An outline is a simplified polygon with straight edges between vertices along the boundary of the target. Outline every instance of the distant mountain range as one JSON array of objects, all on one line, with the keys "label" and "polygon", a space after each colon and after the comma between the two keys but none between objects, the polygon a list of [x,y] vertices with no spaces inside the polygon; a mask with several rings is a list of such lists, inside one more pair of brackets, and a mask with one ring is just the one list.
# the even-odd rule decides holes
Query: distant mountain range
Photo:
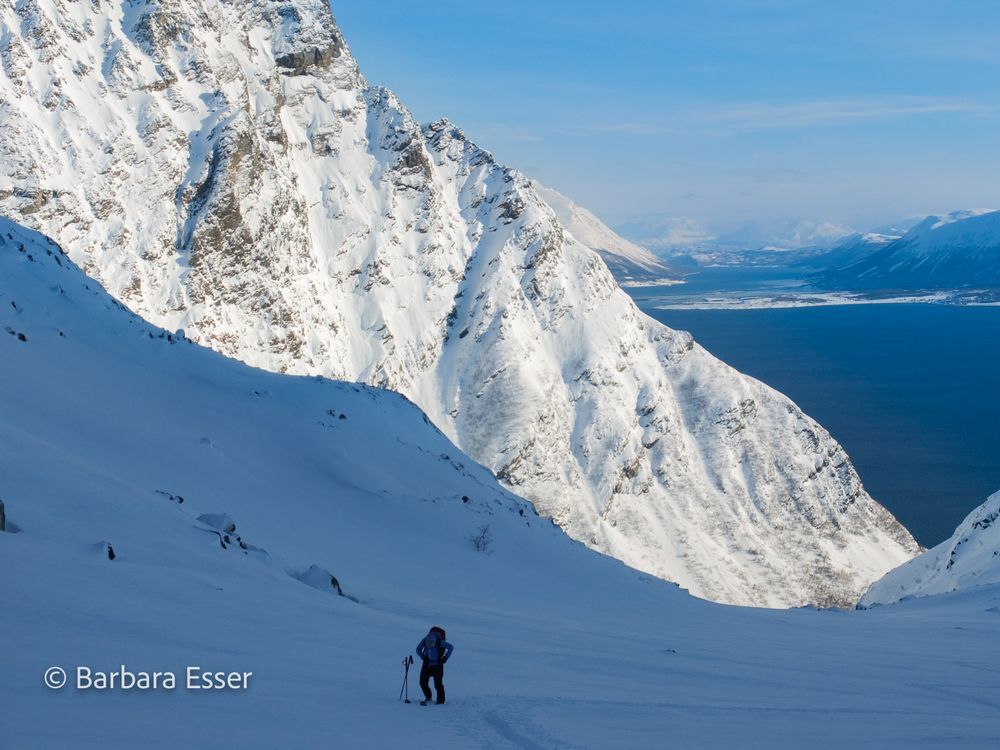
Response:
[{"label": "distant mountain range", "polygon": [[990,290],[1000,287],[1000,210],[976,209],[902,220],[861,233],[836,223],[801,220],[756,221],[729,232],[714,233],[689,220],[673,218],[646,222],[635,222],[619,226],[618,232],[658,254],[668,266],[687,272],[704,267],[779,266],[796,270],[820,289],[856,292],[903,292],[949,290]]},{"label": "distant mountain range", "polygon": [[814,278],[815,283],[823,287],[854,291],[883,290],[919,290],[988,288],[1000,286],[1000,210],[963,210],[944,215],[928,216],[900,236],[873,234],[856,236],[827,253],[814,258],[813,262],[823,269]]},{"label": "distant mountain range", "polygon": [[832,248],[799,256],[792,260],[791,265],[807,269],[824,271],[835,268],[842,268],[859,260],[866,257],[885,246],[899,239],[906,232],[886,232],[870,231],[851,235]]},{"label": "distant mountain range", "polygon": [[668,251],[687,248],[706,246],[715,240],[715,234],[695,220],[687,217],[658,217],[653,219],[637,220],[616,225],[615,229],[617,233],[658,253],[663,254]]},{"label": "distant mountain range", "polygon": [[687,270],[693,267],[718,266],[757,266],[784,265],[824,252],[855,232],[852,228],[834,223],[799,219],[757,220],[733,228],[714,231],[691,219],[671,217],[657,220],[632,222],[618,226],[616,231],[637,243],[652,250],[671,266]]},{"label": "distant mountain range", "polygon": [[852,228],[831,222],[820,222],[809,220],[789,219],[787,220],[756,220],[745,224],[732,231],[720,234],[715,240],[715,244],[728,247],[736,247],[753,250],[790,251],[821,247],[831,247],[845,237],[855,232]]}]

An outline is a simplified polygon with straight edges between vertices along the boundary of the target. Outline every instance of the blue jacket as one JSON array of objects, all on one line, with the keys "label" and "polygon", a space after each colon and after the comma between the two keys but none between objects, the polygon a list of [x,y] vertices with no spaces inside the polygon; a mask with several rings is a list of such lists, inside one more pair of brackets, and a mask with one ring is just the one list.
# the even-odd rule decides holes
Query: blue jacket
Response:
[{"label": "blue jacket", "polygon": [[[418,643],[416,650],[416,654],[424,661],[433,666],[445,663],[450,656],[453,650],[453,645],[442,639],[435,633],[430,633]],[[427,639],[434,639],[434,645],[428,646]]]}]

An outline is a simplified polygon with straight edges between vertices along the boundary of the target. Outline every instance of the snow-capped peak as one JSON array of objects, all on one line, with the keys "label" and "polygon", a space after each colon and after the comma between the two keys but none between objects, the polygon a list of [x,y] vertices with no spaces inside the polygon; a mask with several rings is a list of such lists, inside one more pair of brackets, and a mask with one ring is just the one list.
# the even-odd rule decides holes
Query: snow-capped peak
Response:
[{"label": "snow-capped peak", "polygon": [[665,251],[689,248],[711,243],[716,236],[694,218],[678,216],[666,216],[629,221],[617,226],[618,232],[643,246]]},{"label": "snow-capped peak", "polygon": [[967,209],[965,210],[957,210],[945,215],[939,215],[929,216],[923,223],[929,224],[929,229],[933,231],[946,225],[991,213],[996,213],[998,209]]},{"label": "snow-capped peak", "polygon": [[788,399],[719,362],[690,339],[645,317],[613,280],[606,263],[557,220],[552,209],[522,173],[504,166],[445,121],[422,128],[393,93],[364,81],[323,0],[289,2],[193,0],[140,4],[117,0],[89,4],[38,0],[0,6],[0,211],[51,236],[111,293],[146,319],[263,369],[359,381],[404,393],[460,447],[576,538],[637,568],[681,583],[700,596],[748,605],[852,604],[870,582],[917,551],[910,534],[868,496],[843,449]]},{"label": "snow-capped peak", "polygon": [[906,245],[909,253],[927,255],[949,248],[956,243],[968,244],[979,243],[1000,244],[1000,211],[993,209],[956,210],[948,214],[928,216],[909,230],[901,239],[901,243]]},{"label": "snow-capped peak", "polygon": [[872,247],[872,251],[833,271],[823,274],[820,280],[826,285],[849,289],[926,289],[987,288],[1000,286],[1000,211],[984,209],[956,211],[945,215],[931,215],[917,223],[902,236],[887,244]]},{"label": "snow-capped peak", "polygon": [[840,240],[854,233],[850,227],[826,221],[816,221],[804,219],[776,219],[751,221],[731,231],[719,234],[714,244],[738,247],[742,249],[768,249],[774,251],[794,250],[815,247],[831,247]]}]

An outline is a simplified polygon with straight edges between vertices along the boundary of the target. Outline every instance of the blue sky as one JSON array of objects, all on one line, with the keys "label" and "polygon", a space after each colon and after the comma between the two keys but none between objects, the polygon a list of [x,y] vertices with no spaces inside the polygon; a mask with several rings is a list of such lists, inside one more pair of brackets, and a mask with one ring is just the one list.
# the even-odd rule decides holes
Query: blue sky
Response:
[{"label": "blue sky", "polygon": [[515,0],[500,2],[333,0],[333,10],[368,80],[393,88],[422,122],[447,116],[500,159],[562,191],[612,224],[658,216],[684,216],[721,227],[756,218],[807,218],[836,221],[863,228],[907,216],[967,207],[1000,207],[1000,3],[987,0],[824,2],[709,0],[702,2]]}]

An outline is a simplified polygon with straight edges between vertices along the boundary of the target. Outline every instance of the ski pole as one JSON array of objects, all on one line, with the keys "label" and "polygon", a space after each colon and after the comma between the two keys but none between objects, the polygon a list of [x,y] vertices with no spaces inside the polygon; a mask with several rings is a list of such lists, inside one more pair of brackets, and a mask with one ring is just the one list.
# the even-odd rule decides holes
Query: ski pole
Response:
[{"label": "ski pole", "polygon": [[403,685],[401,686],[400,699],[403,699],[405,692],[405,703],[409,703],[411,702],[408,696],[408,673],[409,667],[413,662],[412,656],[408,656],[403,659],[404,673]]},{"label": "ski pole", "polygon": [[410,700],[408,696],[408,673],[410,665],[412,665],[414,661],[412,655],[408,655],[406,665],[404,673],[404,685],[406,693],[405,703],[410,703]]}]

